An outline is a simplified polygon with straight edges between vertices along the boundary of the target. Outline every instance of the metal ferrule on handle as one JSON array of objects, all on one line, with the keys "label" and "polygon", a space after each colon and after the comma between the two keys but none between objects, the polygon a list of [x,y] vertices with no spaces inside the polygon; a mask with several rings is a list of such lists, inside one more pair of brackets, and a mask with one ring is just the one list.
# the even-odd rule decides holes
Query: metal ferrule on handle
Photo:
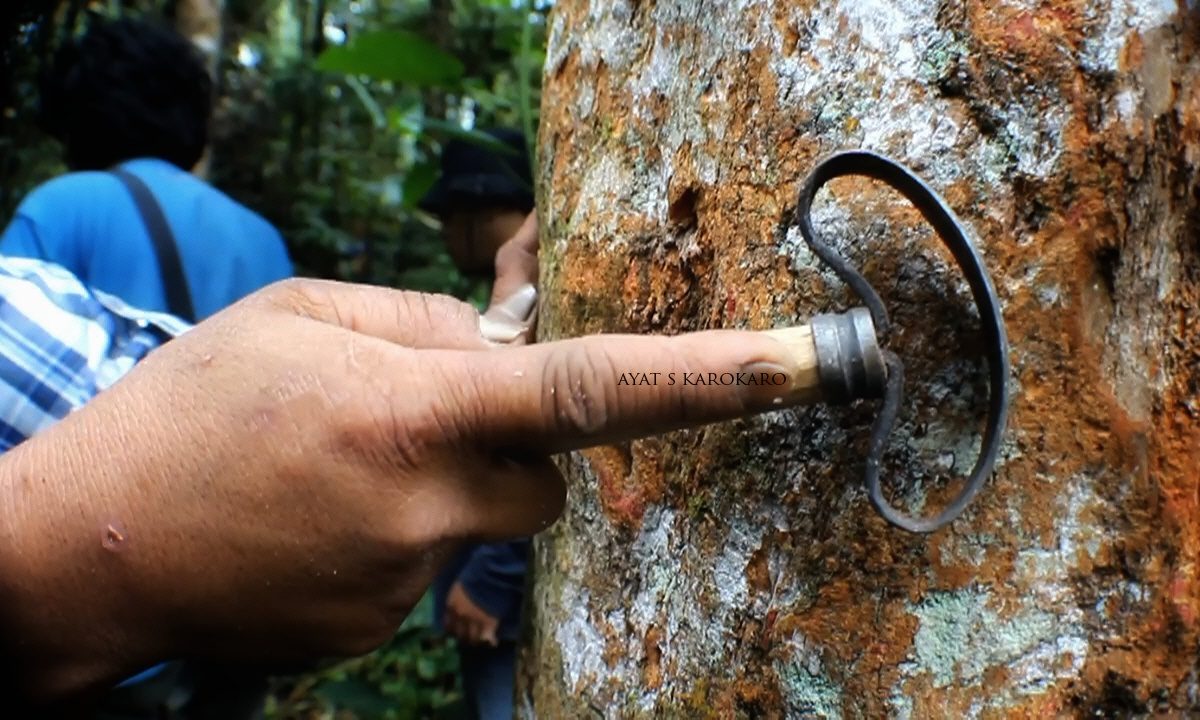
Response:
[{"label": "metal ferrule on handle", "polygon": [[884,395],[887,378],[886,366],[869,310],[859,307],[843,313],[817,315],[806,325],[764,331],[787,346],[799,369],[787,394],[788,404],[809,404],[819,402],[843,404],[856,400],[878,398]]},{"label": "metal ferrule on handle", "polygon": [[844,313],[817,315],[811,322],[822,395],[830,403],[846,403],[859,399],[878,398],[883,396],[887,378],[886,366],[869,311],[860,306]]}]

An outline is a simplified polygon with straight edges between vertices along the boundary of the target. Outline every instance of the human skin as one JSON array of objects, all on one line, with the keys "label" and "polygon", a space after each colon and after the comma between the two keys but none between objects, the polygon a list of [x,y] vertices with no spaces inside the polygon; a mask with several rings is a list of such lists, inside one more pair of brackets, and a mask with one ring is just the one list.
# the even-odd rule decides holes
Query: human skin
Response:
[{"label": "human skin", "polygon": [[502,244],[495,254],[494,263],[495,276],[489,306],[483,317],[481,331],[492,342],[510,345],[519,345],[530,341],[536,322],[536,309],[538,273],[537,254],[538,235],[536,213],[530,213],[519,226],[509,240]]},{"label": "human skin", "polygon": [[499,642],[497,634],[500,619],[490,614],[476,603],[472,599],[461,582],[454,582],[447,596],[444,622],[447,632],[461,642],[472,644],[485,644],[496,646]]},{"label": "human skin", "polygon": [[651,369],[667,372],[793,371],[786,347],[759,332],[712,331],[674,337],[604,336],[517,347],[496,347],[480,337],[478,313],[452,298],[319,281],[293,280],[272,285],[207,320],[153,353],[121,381],[63,421],[1,457],[0,640],[14,698],[62,712],[85,706],[91,694],[157,661],[178,657],[269,663],[365,653],[388,639],[449,557],[464,544],[534,535],[558,518],[566,496],[563,481],[549,457],[558,452],[638,437],[778,407],[762,388],[741,386],[618,386],[621,371]]},{"label": "human skin", "polygon": [[450,209],[443,217],[442,235],[452,260],[461,272],[478,275],[491,272],[493,260],[506,242],[516,234],[526,220],[525,214],[519,211],[500,207],[480,207],[467,205]]},{"label": "human skin", "polygon": [[[537,251],[537,224],[536,213],[530,213],[509,240],[502,244],[496,252],[494,263],[496,280],[493,285],[490,305],[485,315],[490,333],[505,340],[507,345],[520,345],[530,340],[536,314],[531,312],[536,302],[536,286],[538,278]],[[490,614],[472,599],[462,582],[455,581],[446,596],[444,612],[445,631],[462,643],[498,645],[499,618]]]}]

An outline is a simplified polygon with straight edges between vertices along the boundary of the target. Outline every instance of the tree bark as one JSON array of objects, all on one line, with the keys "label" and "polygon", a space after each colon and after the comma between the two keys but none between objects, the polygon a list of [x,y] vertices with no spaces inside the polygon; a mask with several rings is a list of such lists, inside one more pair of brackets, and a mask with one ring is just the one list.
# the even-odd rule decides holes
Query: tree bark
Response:
[{"label": "tree bark", "polygon": [[[863,448],[875,405],[795,410],[574,454],[560,460],[572,487],[565,517],[539,540],[518,705],[526,717],[1111,717],[1137,713],[1198,711],[1200,499],[1200,194],[1195,173],[1200,157],[1200,24],[1193,4],[1166,0],[696,0],[558,0],[553,13],[545,72],[539,159],[544,295],[539,324],[545,340],[601,332],[668,333],[716,327],[768,328],[852,304],[843,287],[807,250],[788,220],[802,178],[818,158],[839,148],[866,147],[894,156],[924,175],[970,227],[998,288],[1012,345],[1013,409],[997,472],[976,504],[950,527],[927,537],[904,534],[879,520],[860,489]],[[891,342],[909,364],[908,399],[884,465],[895,498],[913,508],[945,500],[973,462],[987,390],[970,299],[948,256],[904,202],[872,182],[844,178],[823,192],[814,215],[817,231],[839,244],[883,294],[896,325]]]}]

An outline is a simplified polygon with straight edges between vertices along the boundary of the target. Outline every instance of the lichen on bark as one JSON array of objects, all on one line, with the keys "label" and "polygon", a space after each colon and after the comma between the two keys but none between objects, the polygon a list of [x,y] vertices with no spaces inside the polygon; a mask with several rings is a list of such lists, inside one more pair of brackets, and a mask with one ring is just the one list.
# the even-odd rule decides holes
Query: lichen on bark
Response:
[{"label": "lichen on bark", "polygon": [[[1191,4],[1169,0],[840,0],[558,0],[553,16],[545,70],[539,168],[543,246],[542,337],[784,325],[850,302],[845,291],[805,248],[787,219],[801,179],[817,158],[838,148],[865,147],[890,154],[922,173],[969,225],[997,284],[1010,336],[1015,389],[1008,441],[982,500],[949,529],[927,537],[904,535],[877,519],[857,486],[871,406],[795,410],[578,453],[561,460],[571,486],[567,514],[538,543],[530,636],[523,655],[520,708],[538,717],[982,717],[1198,710],[1200,409],[1200,198],[1195,175],[1200,159],[1200,20]],[[842,180],[823,193],[814,217],[819,231],[855,260],[884,295],[897,325],[891,341],[910,366],[910,394],[886,464],[895,497],[915,508],[943,500],[974,457],[985,388],[969,298],[949,259],[909,207],[868,181]]]}]

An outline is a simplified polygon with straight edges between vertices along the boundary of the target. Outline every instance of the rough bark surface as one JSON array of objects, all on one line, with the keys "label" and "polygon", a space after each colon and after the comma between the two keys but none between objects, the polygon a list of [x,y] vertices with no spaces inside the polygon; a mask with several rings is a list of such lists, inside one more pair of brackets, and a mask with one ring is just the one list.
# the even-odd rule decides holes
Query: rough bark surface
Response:
[{"label": "rough bark surface", "polygon": [[[1001,295],[1012,347],[1013,411],[997,473],[976,505],[950,528],[925,538],[898,532],[876,517],[858,486],[872,406],[794,410],[571,455],[562,461],[571,483],[567,514],[539,543],[530,632],[522,662],[521,712],[542,717],[1041,717],[1199,711],[1200,545],[1200,196],[1200,20],[1191,0],[840,0],[558,0],[551,22],[540,135],[544,338],[603,332],[668,333],[705,328],[780,326],[850,302],[843,288],[813,257],[786,221],[801,179],[817,158],[838,148],[865,147],[894,155],[924,175],[972,229]],[[968,294],[944,253],[905,203],[869,181],[841,180],[821,195],[815,225],[854,258],[889,302],[897,327],[892,341],[910,365],[909,400],[886,462],[894,496],[914,509],[943,499],[974,460],[986,387]]]}]

